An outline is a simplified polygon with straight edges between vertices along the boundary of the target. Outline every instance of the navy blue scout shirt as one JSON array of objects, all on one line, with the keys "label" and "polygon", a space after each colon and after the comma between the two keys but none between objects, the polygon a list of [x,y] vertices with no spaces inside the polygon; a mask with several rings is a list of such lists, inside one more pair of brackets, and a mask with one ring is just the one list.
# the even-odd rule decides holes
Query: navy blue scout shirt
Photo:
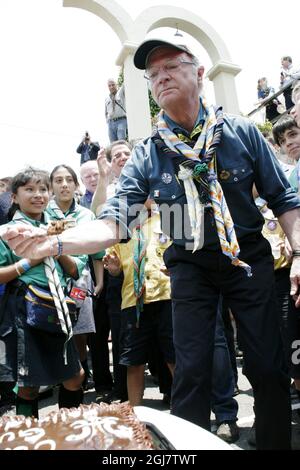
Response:
[{"label": "navy blue scout shirt", "polygon": [[[236,234],[239,240],[250,234],[261,232],[264,220],[256,206],[252,196],[252,189],[254,183],[260,196],[267,201],[270,208],[277,217],[289,210],[300,207],[300,201],[295,192],[290,186],[275,157],[265,140],[254,124],[248,120],[239,116],[225,116],[222,139],[217,151],[217,167],[218,179],[223,189],[228,206],[235,225]],[[135,205],[144,203],[149,195],[160,206],[162,229],[176,244],[183,246],[191,242],[190,231],[183,228],[182,210],[187,215],[187,206],[183,183],[179,181],[174,171],[171,157],[158,153],[157,148],[150,138],[143,143],[137,145],[132,154],[132,158],[128,160],[121,174],[117,187],[116,195],[107,202],[99,218],[108,218],[116,220],[124,231],[123,235],[125,239],[130,233],[127,228],[134,220],[136,216]],[[220,247],[214,221],[212,216],[207,211],[205,218],[204,248],[216,249]],[[178,129],[178,125],[167,117],[168,124],[171,130]],[[172,212],[166,210],[166,206],[172,206]],[[199,123],[202,117],[200,111],[197,122]]]}]

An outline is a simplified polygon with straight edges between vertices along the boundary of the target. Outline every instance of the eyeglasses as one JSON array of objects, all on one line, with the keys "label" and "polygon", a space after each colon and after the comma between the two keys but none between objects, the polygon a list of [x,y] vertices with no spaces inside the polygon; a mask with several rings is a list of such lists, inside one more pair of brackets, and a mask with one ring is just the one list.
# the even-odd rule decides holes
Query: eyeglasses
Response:
[{"label": "eyeglasses", "polygon": [[159,67],[153,67],[146,70],[144,76],[148,81],[152,82],[152,83],[156,81],[159,75],[160,70],[162,69],[169,74],[173,75],[172,74],[177,72],[182,64],[195,65],[197,65],[193,62],[187,61],[179,59],[173,59],[175,60],[170,60],[166,62],[163,66]]}]

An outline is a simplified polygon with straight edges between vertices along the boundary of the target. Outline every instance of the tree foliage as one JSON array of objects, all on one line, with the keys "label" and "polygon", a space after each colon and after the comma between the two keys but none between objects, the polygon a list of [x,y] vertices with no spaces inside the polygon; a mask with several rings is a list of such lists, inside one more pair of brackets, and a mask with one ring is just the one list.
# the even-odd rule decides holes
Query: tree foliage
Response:
[{"label": "tree foliage", "polygon": [[263,123],[256,123],[256,124],[258,128],[263,134],[272,133],[272,130],[273,126],[271,122],[267,120]]},{"label": "tree foliage", "polygon": [[149,104],[150,108],[151,118],[154,119],[156,115],[157,115],[160,110],[160,108],[154,100],[150,90],[148,90]]}]

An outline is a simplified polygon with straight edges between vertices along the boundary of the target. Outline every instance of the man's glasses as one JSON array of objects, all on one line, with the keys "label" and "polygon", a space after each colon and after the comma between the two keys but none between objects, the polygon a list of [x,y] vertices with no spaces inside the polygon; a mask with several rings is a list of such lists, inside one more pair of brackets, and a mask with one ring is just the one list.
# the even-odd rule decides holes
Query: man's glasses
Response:
[{"label": "man's glasses", "polygon": [[162,69],[169,74],[175,73],[178,71],[182,64],[195,65],[197,65],[193,62],[187,61],[180,59],[173,59],[175,60],[170,60],[166,62],[163,66],[159,67],[152,67],[148,69],[146,69],[144,76],[147,80],[153,83],[154,82],[158,79],[159,73],[161,69]]}]

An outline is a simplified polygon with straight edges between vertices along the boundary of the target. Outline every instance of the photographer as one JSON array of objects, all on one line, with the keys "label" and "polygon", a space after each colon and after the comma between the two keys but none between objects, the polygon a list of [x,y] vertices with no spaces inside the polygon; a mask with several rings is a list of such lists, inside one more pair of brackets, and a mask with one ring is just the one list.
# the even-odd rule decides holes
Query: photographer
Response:
[{"label": "photographer", "polygon": [[87,161],[91,160],[95,160],[97,159],[98,151],[100,150],[100,146],[98,142],[91,142],[91,138],[88,132],[86,132],[81,143],[80,144],[77,149],[77,153],[81,154],[80,166],[81,165]]}]

